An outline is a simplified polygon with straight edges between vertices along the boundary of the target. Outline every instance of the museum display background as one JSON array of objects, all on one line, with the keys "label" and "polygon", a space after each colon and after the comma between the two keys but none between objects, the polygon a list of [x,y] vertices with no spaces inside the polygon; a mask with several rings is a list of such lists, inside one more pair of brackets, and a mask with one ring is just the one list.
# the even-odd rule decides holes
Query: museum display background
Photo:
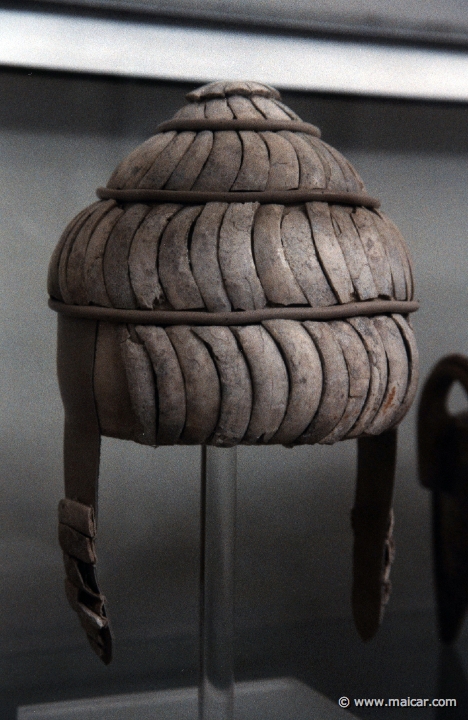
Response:
[{"label": "museum display background", "polygon": [[[94,188],[105,184],[116,163],[181,106],[190,85],[4,70],[0,74],[0,209],[2,325],[0,363],[2,487],[0,509],[0,684],[5,719],[15,704],[195,683],[196,661],[199,447],[153,449],[104,438],[100,487],[99,571],[112,615],[116,649],[114,665],[106,669],[94,658],[64,597],[61,557],[56,537],[56,505],[62,494],[62,409],[55,373],[56,316],[47,308],[46,275],[49,258],[64,226],[82,207],[94,201]],[[350,605],[352,536],[349,515],[354,495],[356,443],[351,441],[332,447],[277,448],[239,448],[238,543],[236,612],[238,677],[296,674],[335,700],[340,696],[437,697],[438,648],[433,618],[428,493],[417,486],[414,409],[401,426],[395,503],[397,555],[392,574],[393,592],[378,639],[364,647],[353,628]],[[422,307],[413,320],[421,355],[421,378],[445,352],[468,352],[468,256],[466,249],[468,166],[468,107],[461,106],[284,93],[284,101],[304,119],[321,127],[323,139],[345,154],[363,178],[369,193],[381,198],[383,210],[395,221],[408,243],[415,262],[416,296]],[[468,628],[458,644],[462,660],[468,648]],[[457,663],[451,656],[441,664]]]}]

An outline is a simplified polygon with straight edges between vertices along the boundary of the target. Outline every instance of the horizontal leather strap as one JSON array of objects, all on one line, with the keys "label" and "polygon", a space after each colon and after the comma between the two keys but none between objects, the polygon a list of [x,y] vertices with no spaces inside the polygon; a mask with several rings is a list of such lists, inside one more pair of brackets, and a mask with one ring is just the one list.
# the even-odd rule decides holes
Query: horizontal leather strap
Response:
[{"label": "horizontal leather strap", "polygon": [[310,307],[278,307],[247,311],[215,312],[180,310],[137,310],[110,308],[95,306],[69,305],[49,298],[49,307],[56,312],[70,316],[93,320],[102,320],[110,322],[165,326],[176,325],[215,325],[220,326],[253,324],[272,319],[311,320],[329,320],[360,316],[368,316],[392,313],[405,314],[419,310],[419,302],[413,301],[376,300],[314,308]]},{"label": "horizontal leather strap", "polygon": [[261,118],[243,119],[211,119],[203,118],[197,119],[175,119],[164,122],[157,126],[156,132],[165,132],[173,130],[184,131],[201,131],[205,130],[216,131],[227,131],[231,130],[238,131],[278,131],[287,130],[295,132],[302,132],[317,137],[321,135],[319,128],[309,123],[300,121],[286,120],[270,120]]},{"label": "horizontal leather strap", "polygon": [[101,199],[114,199],[121,202],[147,202],[193,204],[202,204],[210,202],[241,203],[256,202],[263,204],[278,204],[282,205],[311,202],[326,202],[334,204],[342,204],[372,208],[380,208],[380,201],[363,193],[332,192],[317,190],[258,191],[234,191],[222,192],[179,190],[126,189],[119,189],[99,187],[96,192],[97,196]]}]

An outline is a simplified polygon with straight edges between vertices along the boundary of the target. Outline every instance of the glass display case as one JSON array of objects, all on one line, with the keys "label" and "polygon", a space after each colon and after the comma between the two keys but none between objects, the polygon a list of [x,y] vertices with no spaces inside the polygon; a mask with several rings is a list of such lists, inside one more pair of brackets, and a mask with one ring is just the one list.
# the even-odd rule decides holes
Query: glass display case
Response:
[{"label": "glass display case", "polygon": [[[160,702],[162,717],[191,718],[198,673],[198,616],[200,505],[200,447],[148,448],[106,438],[103,443],[100,497],[99,568],[113,620],[116,648],[113,664],[105,668],[92,654],[64,597],[62,561],[56,537],[56,506],[62,495],[62,410],[55,370],[56,316],[47,308],[46,281],[48,260],[64,226],[80,209],[94,201],[93,189],[106,183],[117,163],[178,109],[195,83],[7,68],[0,69],[1,275],[2,319],[1,405],[2,487],[0,498],[2,557],[0,576],[0,715],[5,718],[54,717],[118,719],[130,706],[142,718]],[[340,717],[339,698],[350,698],[348,711],[361,718],[381,717],[376,700],[457,699],[450,715],[463,718],[468,697],[465,670],[468,648],[467,628],[454,648],[444,648],[437,639],[432,582],[429,495],[417,482],[414,409],[401,425],[395,497],[396,558],[392,574],[393,592],[378,636],[364,645],[353,627],[350,604],[352,556],[351,508],[353,504],[356,450],[352,440],[335,446],[243,448],[237,450],[237,485],[234,664],[239,713],[256,687],[257,717],[313,717]],[[348,157],[405,236],[414,260],[417,298],[422,306],[413,322],[421,354],[421,377],[446,351],[468,353],[466,316],[468,259],[465,245],[468,136],[466,105],[283,90],[283,100],[305,120],[321,127],[322,137]],[[384,709],[387,718],[418,715],[420,707],[391,704]],[[275,712],[262,710],[262,696],[274,699]],[[426,707],[426,718],[438,718],[441,708]],[[454,394],[454,408],[465,401]]]}]

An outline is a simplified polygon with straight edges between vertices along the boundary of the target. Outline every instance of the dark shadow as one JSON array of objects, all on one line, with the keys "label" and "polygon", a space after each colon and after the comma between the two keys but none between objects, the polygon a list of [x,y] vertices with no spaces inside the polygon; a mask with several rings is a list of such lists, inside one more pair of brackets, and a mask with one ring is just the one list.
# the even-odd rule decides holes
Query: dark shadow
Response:
[{"label": "dark shadow", "polygon": [[17,704],[12,701],[0,699],[0,717],[4,720],[16,720],[17,716]]},{"label": "dark shadow", "polygon": [[439,654],[438,681],[437,691],[439,699],[456,699],[457,704],[456,707],[440,707],[436,709],[435,716],[436,720],[446,719],[449,712],[451,720],[465,720],[467,716],[468,700],[468,681],[460,658],[457,652],[454,648],[442,647]]}]

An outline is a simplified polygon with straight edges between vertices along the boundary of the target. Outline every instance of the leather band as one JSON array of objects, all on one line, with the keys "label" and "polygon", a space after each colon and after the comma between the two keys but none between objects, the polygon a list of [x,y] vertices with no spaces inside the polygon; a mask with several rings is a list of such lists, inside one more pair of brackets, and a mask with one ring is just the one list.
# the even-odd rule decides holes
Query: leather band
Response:
[{"label": "leather band", "polygon": [[101,320],[116,323],[128,323],[140,325],[215,325],[220,326],[253,324],[272,319],[311,320],[329,320],[360,316],[370,316],[390,313],[405,314],[419,310],[419,301],[391,301],[376,300],[314,308],[306,306],[302,307],[279,307],[248,311],[216,312],[177,310],[135,310],[88,306],[69,305],[53,299],[48,300],[49,307],[57,313],[90,320]]},{"label": "leather band", "polygon": [[[64,447],[64,477],[66,498],[84,515],[88,509],[93,524],[97,509],[97,501],[101,436],[94,396],[93,381],[95,349],[97,334],[97,322],[61,315],[58,319],[58,349],[57,360],[59,385],[65,412]],[[95,570],[94,533],[84,534],[82,524],[68,520],[61,509],[59,515],[60,542],[63,550],[67,578],[66,583],[67,596],[87,634],[90,644],[106,665],[112,660],[112,639],[104,605],[105,599],[99,591]]]},{"label": "leather band", "polygon": [[263,204],[278,204],[283,205],[313,202],[323,202],[373,208],[380,208],[380,201],[364,193],[334,192],[315,190],[259,191],[234,191],[222,192],[179,190],[128,189],[124,190],[104,187],[99,187],[96,191],[96,195],[101,199],[113,199],[120,202],[165,203],[196,204],[204,204],[210,202],[239,203],[257,202]]},{"label": "leather band", "polygon": [[286,120],[270,120],[261,118],[255,119],[211,119],[203,118],[197,119],[175,119],[164,122],[157,126],[156,131],[158,133],[174,130],[181,131],[202,131],[206,130],[215,131],[285,131],[302,132],[319,138],[321,134],[319,128],[311,124],[302,121]]},{"label": "leather band", "polygon": [[82,319],[60,315],[58,325],[58,340],[57,363],[59,385],[65,412],[64,458],[65,468],[65,491],[68,498],[93,507],[97,512],[97,493],[96,482],[98,475],[100,451],[100,432],[93,390],[94,351],[96,342],[97,322],[87,322]]},{"label": "leather band", "polygon": [[358,438],[358,465],[355,502],[352,514],[352,525],[354,534],[352,603],[355,625],[363,641],[370,640],[378,630],[391,589],[389,578],[394,553],[392,532],[393,526],[392,499],[396,463],[397,441],[397,429],[392,429],[378,436]]}]

